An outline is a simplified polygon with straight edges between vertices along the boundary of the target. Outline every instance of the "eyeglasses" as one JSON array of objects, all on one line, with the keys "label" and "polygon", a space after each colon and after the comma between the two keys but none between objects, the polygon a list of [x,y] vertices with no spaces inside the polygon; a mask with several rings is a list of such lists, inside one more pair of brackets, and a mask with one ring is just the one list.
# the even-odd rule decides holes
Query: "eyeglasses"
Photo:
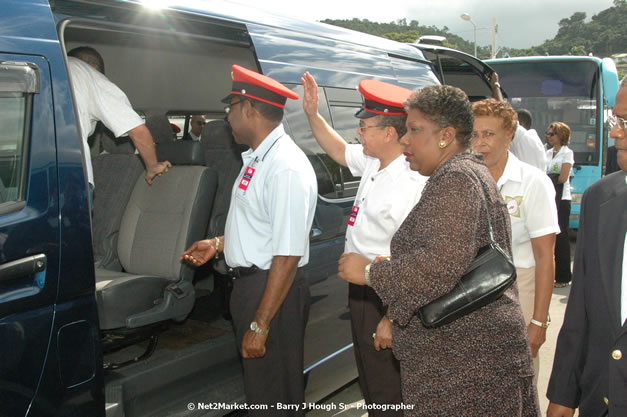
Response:
[{"label": "eyeglasses", "polygon": [[203,126],[207,125],[206,124],[206,122],[202,121],[196,121],[193,123]]},{"label": "eyeglasses", "polygon": [[627,127],[627,119],[618,116],[613,113],[611,113],[608,117],[607,121],[610,128],[613,128],[617,126],[624,131]]},{"label": "eyeglasses", "polygon": [[557,134],[554,132],[545,132],[545,136],[550,137],[554,136]]},{"label": "eyeglasses", "polygon": [[371,125],[373,126],[359,126],[358,129],[357,129],[360,134],[364,134],[367,130],[367,129],[374,128],[383,128],[387,126],[375,125]]},{"label": "eyeglasses", "polygon": [[232,103],[224,107],[224,112],[228,115],[231,111],[234,106],[242,102],[244,100],[239,100],[239,101]]}]

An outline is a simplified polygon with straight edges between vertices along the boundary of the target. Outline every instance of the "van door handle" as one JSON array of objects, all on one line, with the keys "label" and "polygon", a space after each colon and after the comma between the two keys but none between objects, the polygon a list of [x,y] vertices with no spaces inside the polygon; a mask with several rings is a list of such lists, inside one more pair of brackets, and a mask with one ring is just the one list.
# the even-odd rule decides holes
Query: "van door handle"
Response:
[{"label": "van door handle", "polygon": [[10,281],[19,278],[27,277],[45,270],[47,265],[47,257],[43,254],[37,254],[13,261],[0,265],[0,282]]}]

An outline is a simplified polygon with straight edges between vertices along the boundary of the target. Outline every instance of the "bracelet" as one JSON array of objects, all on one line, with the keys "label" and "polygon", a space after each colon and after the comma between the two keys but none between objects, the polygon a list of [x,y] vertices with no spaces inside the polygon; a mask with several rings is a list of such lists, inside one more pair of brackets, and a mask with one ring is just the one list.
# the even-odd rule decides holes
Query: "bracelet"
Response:
[{"label": "bracelet", "polygon": [[371,286],[370,277],[370,269],[372,265],[370,262],[365,268],[364,275],[365,281],[365,285],[369,286],[369,287]]},{"label": "bracelet", "polygon": [[216,251],[215,255],[215,259],[219,259],[219,253],[218,249],[219,247],[220,241],[219,237],[216,236],[215,239],[216,240],[215,247]]},{"label": "bracelet", "polygon": [[501,88],[501,86],[499,82],[495,82],[491,85],[498,87],[499,88]]},{"label": "bracelet", "polygon": [[543,328],[546,329],[548,328],[551,322],[549,317],[546,323],[543,323],[532,318],[530,321],[530,323]]}]

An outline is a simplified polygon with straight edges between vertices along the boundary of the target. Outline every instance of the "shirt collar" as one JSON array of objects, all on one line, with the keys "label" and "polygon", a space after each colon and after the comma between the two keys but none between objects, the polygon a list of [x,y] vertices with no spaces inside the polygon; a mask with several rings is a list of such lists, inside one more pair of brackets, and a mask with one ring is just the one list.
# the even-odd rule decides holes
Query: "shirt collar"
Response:
[{"label": "shirt collar", "polygon": [[408,164],[405,159],[405,156],[402,152],[398,157],[391,162],[387,167],[377,173],[386,172],[392,177],[395,178],[403,174],[408,169]]},{"label": "shirt collar", "polygon": [[522,182],[522,171],[523,167],[519,159],[514,155],[510,152],[508,152],[508,159],[503,173],[499,179],[498,178],[497,185],[500,187],[509,181]]},{"label": "shirt collar", "polygon": [[270,149],[277,139],[278,140],[281,136],[285,135],[283,124],[279,124],[275,129],[271,131],[254,151],[252,148],[242,153],[242,158],[259,158],[259,160],[263,159],[266,154]]}]

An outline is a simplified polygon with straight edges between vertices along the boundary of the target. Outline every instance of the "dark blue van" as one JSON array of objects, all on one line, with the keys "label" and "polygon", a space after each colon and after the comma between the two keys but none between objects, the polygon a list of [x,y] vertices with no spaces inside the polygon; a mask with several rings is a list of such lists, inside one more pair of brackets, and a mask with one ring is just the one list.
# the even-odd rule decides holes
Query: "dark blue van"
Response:
[{"label": "dark blue van", "polygon": [[[146,8],[140,2],[113,0],[0,0],[0,416],[91,416],[224,415],[244,400],[240,364],[228,315],[228,285],[220,261],[195,271],[180,263],[177,255],[193,240],[218,233],[223,228],[233,176],[242,162],[225,126],[222,99],[230,89],[230,65],[238,64],[263,72],[302,94],[301,74],[310,71],[320,84],[320,112],[349,143],[357,140],[354,112],[362,105],[356,87],[361,79],[378,78],[413,89],[439,83],[430,62],[414,47],[321,24],[301,22],[226,3],[207,3],[207,9],[176,7],[165,9]],[[356,377],[350,333],[346,285],[334,276],[343,247],[346,223],[359,180],[333,162],[315,142],[299,102],[287,106],[284,126],[309,158],[318,176],[319,199],[311,239],[311,256],[307,272],[312,294],[312,308],[306,335],[306,401],[318,401]],[[82,149],[66,62],[66,51],[81,45],[93,46],[104,56],[107,76],[125,91],[153,134],[160,157],[174,162],[173,170],[148,187],[143,180],[141,163],[127,142],[100,128],[90,140],[90,155]],[[201,143],[176,140],[170,123],[201,113],[211,120],[203,130]],[[97,191],[91,204],[85,172],[85,159],[92,157]],[[199,180],[194,187],[179,187],[171,181],[188,174]]]}]

